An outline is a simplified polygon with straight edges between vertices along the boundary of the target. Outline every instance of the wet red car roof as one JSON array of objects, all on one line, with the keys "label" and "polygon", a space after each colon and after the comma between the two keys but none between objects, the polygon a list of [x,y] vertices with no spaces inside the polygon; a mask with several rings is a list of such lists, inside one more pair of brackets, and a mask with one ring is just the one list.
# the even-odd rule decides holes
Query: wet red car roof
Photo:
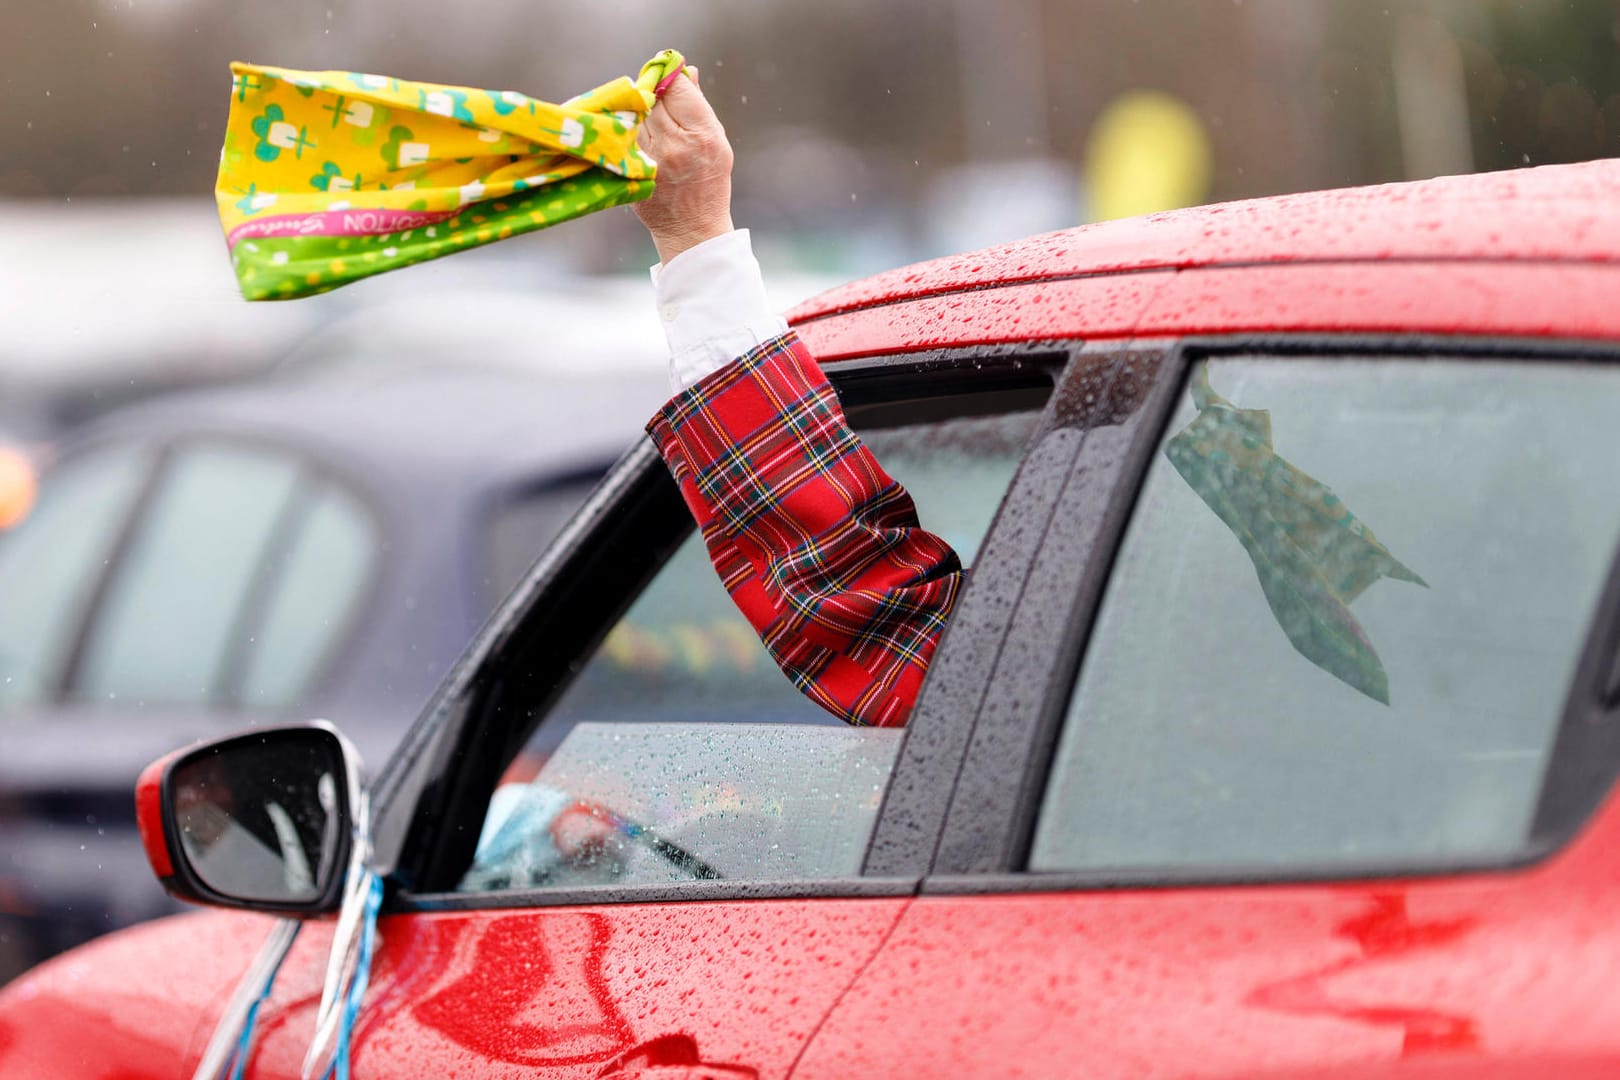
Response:
[{"label": "wet red car roof", "polygon": [[823,293],[788,313],[795,324],[846,311],[958,290],[1125,271],[1345,260],[1487,260],[1615,263],[1620,260],[1620,159],[1291,195],[1212,205],[1078,227],[971,253],[950,256],[882,273]]}]

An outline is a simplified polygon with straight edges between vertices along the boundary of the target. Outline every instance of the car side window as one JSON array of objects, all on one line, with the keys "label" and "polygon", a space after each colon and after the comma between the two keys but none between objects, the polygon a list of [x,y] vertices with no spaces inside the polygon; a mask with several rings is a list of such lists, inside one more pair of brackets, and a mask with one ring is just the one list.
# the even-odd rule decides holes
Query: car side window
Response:
[{"label": "car side window", "polygon": [[0,710],[51,696],[77,627],[151,463],[151,455],[141,450],[122,447],[99,451],[48,473],[32,515],[0,539]]},{"label": "car side window", "polygon": [[1593,365],[1449,359],[1375,360],[1242,357],[1197,364],[1148,470],[1086,645],[1038,819],[1028,867],[1035,871],[1231,873],[1265,876],[1511,860],[1522,855],[1573,671],[1620,536],[1620,464],[1612,438],[1620,404],[1620,370]]},{"label": "car side window", "polygon": [[353,622],[373,575],[381,541],[380,530],[369,511],[354,495],[329,482],[307,483],[294,532],[282,557],[270,564],[266,602],[246,640],[247,658],[236,696],[243,705],[254,708],[286,708],[296,703],[319,674]]},{"label": "car side window", "polygon": [[108,589],[88,638],[77,678],[76,693],[85,699],[129,707],[207,702],[218,696],[237,620],[279,521],[293,499],[299,475],[299,464],[284,455],[233,446],[202,445],[177,449],[126,551],[124,559]]},{"label": "car side window", "polygon": [[[902,732],[848,727],[805,699],[778,670],[715,576],[699,536],[693,535],[676,551],[615,627],[511,764],[491,802],[473,865],[459,886],[464,891],[590,884],[645,884],[706,877],[783,880],[857,875]],[[969,566],[1036,426],[1039,412],[1022,411],[990,416],[957,417],[861,432],[876,456],[913,496],[923,525],[945,537]]]}]

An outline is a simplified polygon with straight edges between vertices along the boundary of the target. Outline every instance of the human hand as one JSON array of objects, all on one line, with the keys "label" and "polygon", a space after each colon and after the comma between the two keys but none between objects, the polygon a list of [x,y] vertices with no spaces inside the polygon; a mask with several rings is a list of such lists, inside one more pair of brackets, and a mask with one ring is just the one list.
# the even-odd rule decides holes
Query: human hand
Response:
[{"label": "human hand", "polygon": [[691,77],[676,77],[638,130],[638,146],[658,164],[654,194],[634,205],[635,212],[650,233],[662,262],[667,265],[676,255],[709,239],[733,231],[730,206],[733,153],[719,119],[700,90],[698,68],[689,65],[684,69]]},{"label": "human hand", "polygon": [[601,855],[617,834],[616,820],[609,810],[583,800],[578,800],[562,810],[552,821],[549,828],[553,845],[566,862],[580,863]]}]

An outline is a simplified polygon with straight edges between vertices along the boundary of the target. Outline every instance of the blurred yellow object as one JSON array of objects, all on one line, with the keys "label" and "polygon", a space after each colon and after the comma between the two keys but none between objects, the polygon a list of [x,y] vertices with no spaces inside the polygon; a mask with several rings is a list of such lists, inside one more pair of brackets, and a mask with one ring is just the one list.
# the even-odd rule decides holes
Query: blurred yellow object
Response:
[{"label": "blurred yellow object", "polygon": [[1084,173],[1093,220],[1106,220],[1196,205],[1206,201],[1212,170],[1212,148],[1202,123],[1191,107],[1172,95],[1158,91],[1131,91],[1115,99],[1102,111],[1087,140]]},{"label": "blurred yellow object", "polygon": [[0,530],[12,527],[25,519],[33,507],[37,494],[37,479],[32,464],[26,456],[13,449],[0,446]]}]

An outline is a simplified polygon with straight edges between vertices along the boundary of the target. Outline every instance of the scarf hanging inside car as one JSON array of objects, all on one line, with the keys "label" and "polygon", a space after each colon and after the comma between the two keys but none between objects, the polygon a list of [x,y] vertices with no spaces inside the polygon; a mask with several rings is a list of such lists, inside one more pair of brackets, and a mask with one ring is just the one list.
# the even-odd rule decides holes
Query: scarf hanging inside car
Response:
[{"label": "scarf hanging inside car", "polygon": [[636,79],[620,78],[556,106],[513,91],[478,90],[339,71],[309,72],[234,63],[231,102],[216,188],[216,201],[242,295],[249,300],[292,299],[328,291],[357,279],[460,251],[645,198],[653,192],[656,166],[636,145],[636,133],[661,91],[685,67],[680,53],[668,49],[646,62]]},{"label": "scarf hanging inside car", "polygon": [[1207,365],[1200,364],[1193,373],[1189,392],[1199,413],[1190,424],[1167,443],[1164,452],[1174,467],[1240,542],[1253,563],[1265,600],[1294,648],[1313,663],[1369,697],[1386,705],[1390,702],[1387,674],[1365,631],[1347,606],[1382,576],[1427,587],[1423,579],[1395,558],[1328,487],[1274,453],[1269,412],[1239,408],[1211,389]]}]

